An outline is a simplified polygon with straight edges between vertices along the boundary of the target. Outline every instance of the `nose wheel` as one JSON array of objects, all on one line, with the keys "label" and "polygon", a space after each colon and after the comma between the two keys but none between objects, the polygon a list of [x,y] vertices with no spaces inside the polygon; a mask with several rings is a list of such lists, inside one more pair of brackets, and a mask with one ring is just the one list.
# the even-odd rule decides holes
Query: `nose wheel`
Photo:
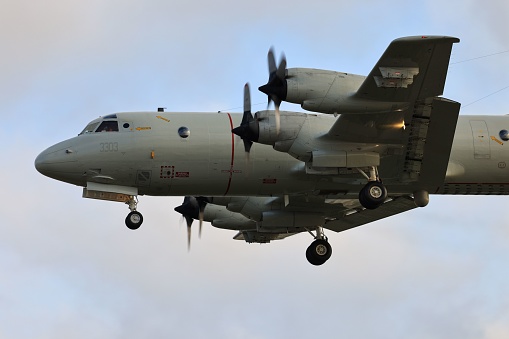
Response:
[{"label": "nose wheel", "polygon": [[132,196],[128,202],[127,200],[127,204],[128,204],[131,211],[127,216],[125,220],[125,223],[128,228],[132,230],[136,230],[137,229],[142,225],[143,221],[143,217],[141,213],[136,210],[138,202],[136,197]]},{"label": "nose wheel", "polygon": [[134,230],[138,229],[141,225],[143,222],[143,217],[141,213],[137,211],[133,211],[128,214],[128,215],[125,220],[126,225],[129,229]]}]

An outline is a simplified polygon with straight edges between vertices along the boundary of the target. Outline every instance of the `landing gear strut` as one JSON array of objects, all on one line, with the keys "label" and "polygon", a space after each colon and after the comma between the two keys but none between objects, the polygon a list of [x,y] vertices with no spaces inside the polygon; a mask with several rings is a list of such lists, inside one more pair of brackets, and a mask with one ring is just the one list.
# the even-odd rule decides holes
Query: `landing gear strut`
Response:
[{"label": "landing gear strut", "polygon": [[323,264],[331,257],[332,253],[332,248],[328,241],[323,232],[323,227],[317,227],[316,236],[315,236],[308,230],[309,233],[315,237],[315,239],[307,249],[306,252],[306,257],[309,263],[313,265],[318,266]]},{"label": "landing gear strut", "polygon": [[368,179],[368,183],[360,190],[359,195],[359,201],[364,208],[369,209],[375,209],[382,205],[387,198],[387,190],[379,178],[377,168],[374,166],[370,166],[370,174],[369,176],[360,169],[356,169]]},{"label": "landing gear strut", "polygon": [[128,215],[125,220],[126,225],[129,229],[134,230],[138,229],[142,224],[143,222],[143,217],[141,213],[136,210],[138,201],[136,197],[135,196],[131,196],[131,198],[126,202],[129,206],[129,208],[131,211]]}]

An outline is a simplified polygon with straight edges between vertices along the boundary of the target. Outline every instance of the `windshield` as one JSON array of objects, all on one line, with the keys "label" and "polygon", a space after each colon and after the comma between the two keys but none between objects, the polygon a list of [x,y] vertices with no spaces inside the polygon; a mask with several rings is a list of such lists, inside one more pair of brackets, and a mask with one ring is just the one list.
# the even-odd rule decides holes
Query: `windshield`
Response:
[{"label": "windshield", "polygon": [[99,124],[99,122],[90,122],[85,128],[79,135],[90,133],[94,132],[94,131]]},{"label": "windshield", "polygon": [[97,132],[118,132],[118,122],[116,121],[103,121],[99,127],[96,131]]},{"label": "windshield", "polygon": [[92,133],[96,132],[118,132],[119,130],[118,125],[118,121],[114,120],[105,120],[101,121],[96,120],[91,122],[85,127],[85,128],[79,135]]}]

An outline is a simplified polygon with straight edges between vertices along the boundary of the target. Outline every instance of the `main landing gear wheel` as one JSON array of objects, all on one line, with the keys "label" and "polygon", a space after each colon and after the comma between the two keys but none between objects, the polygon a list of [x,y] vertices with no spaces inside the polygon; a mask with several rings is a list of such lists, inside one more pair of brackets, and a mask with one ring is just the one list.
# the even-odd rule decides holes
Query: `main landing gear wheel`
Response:
[{"label": "main landing gear wheel", "polygon": [[323,264],[331,257],[332,253],[332,248],[330,244],[324,239],[318,239],[313,241],[306,251],[306,257],[309,262],[313,265],[318,266]]},{"label": "main landing gear wheel", "polygon": [[375,209],[381,205],[387,198],[387,190],[385,186],[381,182],[377,181],[370,181],[360,190],[359,195],[359,200],[362,206],[368,209]]},{"label": "main landing gear wheel", "polygon": [[142,214],[137,211],[131,211],[126,218],[125,222],[127,227],[132,230],[135,230],[139,228],[143,222],[143,218]]}]

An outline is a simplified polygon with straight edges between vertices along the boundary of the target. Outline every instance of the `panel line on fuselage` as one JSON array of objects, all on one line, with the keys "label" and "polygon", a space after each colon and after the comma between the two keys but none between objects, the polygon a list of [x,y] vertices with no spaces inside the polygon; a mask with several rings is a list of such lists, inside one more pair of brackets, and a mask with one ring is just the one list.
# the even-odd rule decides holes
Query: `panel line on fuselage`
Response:
[{"label": "panel line on fuselage", "polygon": [[[224,195],[225,196],[227,195],[230,189],[233,174],[234,170],[234,151],[235,153],[234,144],[234,135],[235,134],[231,133],[231,159],[229,173],[229,177],[227,187],[225,192]],[[230,114],[230,113],[226,113],[229,119],[230,126],[230,130],[234,129],[233,124],[232,118]]]}]

